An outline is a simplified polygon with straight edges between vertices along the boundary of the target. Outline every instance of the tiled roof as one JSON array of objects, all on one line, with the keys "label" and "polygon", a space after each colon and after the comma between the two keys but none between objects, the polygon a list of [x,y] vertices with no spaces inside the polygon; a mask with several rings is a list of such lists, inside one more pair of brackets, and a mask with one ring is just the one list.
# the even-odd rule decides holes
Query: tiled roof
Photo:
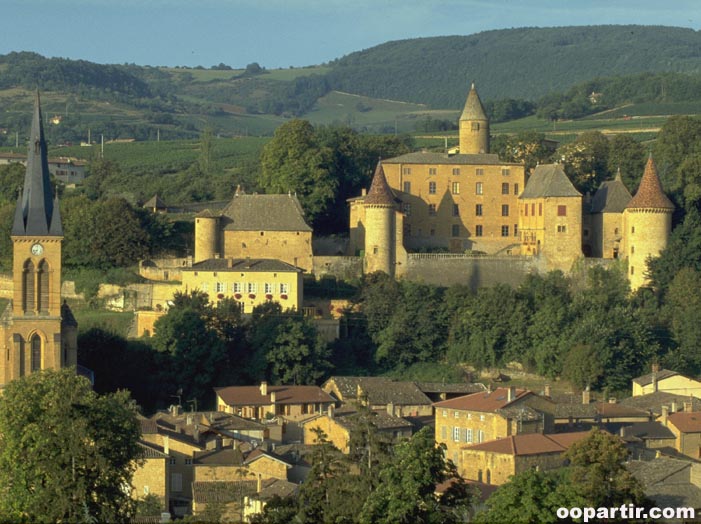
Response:
[{"label": "tiled roof", "polygon": [[378,162],[375,173],[372,180],[370,188],[364,200],[365,204],[375,205],[392,206],[394,205],[395,198],[393,193],[387,182],[381,162]]},{"label": "tiled roof", "polygon": [[478,154],[454,154],[430,152],[414,152],[387,159],[383,159],[382,163],[389,164],[425,164],[429,165],[440,164],[463,165],[492,165],[515,166],[522,166],[522,164],[501,161],[497,154],[482,153]]},{"label": "tiled roof", "polygon": [[272,404],[270,397],[271,392],[275,392],[276,400],[276,404],[329,403],[334,403],[333,398],[317,386],[277,386],[267,385],[267,395],[261,395],[260,386],[234,386],[214,388],[216,394],[229,406],[239,406],[268,405]]},{"label": "tiled roof", "polygon": [[462,410],[492,412],[505,408],[515,401],[520,400],[532,394],[531,391],[523,389],[515,389],[515,396],[512,400],[508,400],[508,394],[509,388],[497,388],[491,392],[480,392],[439,402],[433,405],[437,408],[444,408]]},{"label": "tiled roof", "polygon": [[552,395],[551,398],[554,404],[554,415],[556,419],[560,419],[572,417],[574,419],[590,418],[593,419],[597,413],[596,405],[593,403],[583,404],[581,395],[567,394],[561,394],[559,395]]},{"label": "tiled roof", "polygon": [[470,90],[468,94],[464,108],[460,118],[460,120],[488,120],[486,113],[476,89],[474,83],[472,83]]},{"label": "tiled roof", "polygon": [[680,432],[687,433],[701,433],[701,412],[677,412],[668,416],[669,423],[674,425]]},{"label": "tiled roof", "polygon": [[640,481],[644,488],[647,488],[661,482],[663,482],[671,476],[685,469],[690,467],[692,463],[688,461],[664,457],[660,457],[650,461],[644,461],[632,460],[626,463],[626,467],[633,476]]},{"label": "tiled roof", "polygon": [[[408,429],[413,428],[413,424],[404,418],[390,415],[384,410],[375,410],[371,412],[372,416],[372,423],[378,430],[401,429]],[[342,412],[334,415],[338,423],[349,429],[355,427],[360,421],[360,417],[357,412]]]},{"label": "tiled roof", "polygon": [[311,231],[310,226],[305,222],[303,210],[296,196],[292,195],[281,195],[237,194],[222,211],[222,222],[225,230],[252,231]]},{"label": "tiled roof", "polygon": [[622,180],[619,172],[614,180],[603,182],[592,198],[591,207],[591,213],[622,213],[632,198],[632,197]]},{"label": "tiled roof", "polygon": [[695,397],[684,396],[662,391],[657,391],[652,393],[627,398],[621,401],[621,404],[647,411],[655,415],[661,415],[663,405],[670,406],[674,402],[678,407],[678,409],[682,409],[685,402],[691,402],[692,411],[701,411],[701,400]]},{"label": "tiled roof", "polygon": [[633,383],[637,384],[641,386],[646,386],[653,383],[653,381],[655,374],[658,382],[661,380],[671,377],[679,375],[678,372],[665,369],[662,369],[655,373],[649,373],[633,379]]},{"label": "tiled roof", "polygon": [[237,448],[228,447],[219,449],[203,451],[195,451],[193,455],[193,464],[228,466],[238,466],[242,465],[244,461],[242,452]]},{"label": "tiled roof", "polygon": [[485,391],[486,387],[480,383],[452,383],[430,382],[416,382],[417,387],[424,393],[460,393],[467,394]]},{"label": "tiled roof", "polygon": [[596,403],[597,414],[602,417],[607,418],[617,418],[619,417],[624,418],[647,417],[648,415],[647,411],[627,405],[617,403],[601,402]]},{"label": "tiled roof", "polygon": [[190,267],[182,268],[182,271],[203,271],[234,272],[301,272],[301,269],[292,265],[276,259],[242,259],[212,258],[195,263]]},{"label": "tiled roof", "polygon": [[577,432],[573,433],[568,433],[545,435],[537,433],[512,435],[508,437],[463,447],[463,449],[496,453],[520,456],[555,453],[561,453],[565,451],[573,444],[587,437],[590,432]]},{"label": "tiled roof", "polygon": [[671,430],[659,422],[651,421],[647,422],[640,422],[627,427],[622,428],[622,438],[625,440],[630,441],[652,439],[674,439],[675,437]]},{"label": "tiled roof", "polygon": [[257,488],[257,481],[244,481],[197,481],[192,483],[193,498],[196,503],[226,503],[239,501],[242,495],[251,495],[255,493]]},{"label": "tiled roof", "polygon": [[255,498],[266,501],[276,496],[282,498],[290,497],[296,494],[299,489],[299,485],[285,480],[277,479],[271,479],[264,483],[264,487],[260,491],[252,496]]},{"label": "tiled roof", "polygon": [[359,387],[370,405],[378,406],[392,403],[398,406],[403,405],[432,405],[431,400],[422,392],[417,383],[408,381],[396,381],[382,377],[331,376],[324,384],[322,388],[329,389],[331,381],[335,384],[344,402],[356,400]]},{"label": "tiled roof", "polygon": [[665,194],[662,187],[652,155],[650,155],[642,178],[636,194],[630,201],[626,207],[628,209],[657,209],[674,210],[675,206]]},{"label": "tiled roof", "polygon": [[573,185],[565,173],[561,164],[545,164],[536,166],[535,171],[529,179],[523,192],[518,199],[544,198],[547,197],[581,197],[581,195]]},{"label": "tiled roof", "polygon": [[164,448],[151,443],[140,440],[139,439],[138,444],[142,450],[142,458],[148,458],[157,459],[162,458],[164,459],[170,457],[164,452]]},{"label": "tiled roof", "polygon": [[267,452],[259,448],[257,448],[252,451],[245,457],[244,464],[249,464],[259,459],[266,457],[276,461],[281,462],[288,466],[292,467],[292,463],[285,459],[281,456],[273,452]]}]

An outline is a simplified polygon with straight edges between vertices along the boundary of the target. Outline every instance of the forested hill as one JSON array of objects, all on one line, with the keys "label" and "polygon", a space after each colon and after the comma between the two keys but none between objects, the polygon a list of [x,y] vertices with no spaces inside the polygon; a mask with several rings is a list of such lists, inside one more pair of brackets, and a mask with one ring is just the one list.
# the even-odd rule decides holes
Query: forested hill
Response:
[{"label": "forested hill", "polygon": [[681,72],[701,72],[701,33],[683,27],[631,26],[594,26],[493,30],[472,35],[423,38],[390,42],[346,56],[332,63],[333,69],[328,75],[329,84],[333,89],[380,98],[423,103],[439,108],[453,108],[462,106],[469,81],[475,81],[482,96],[488,99],[511,98],[537,99],[552,91],[563,91],[575,84],[594,78],[644,72],[676,71]]}]

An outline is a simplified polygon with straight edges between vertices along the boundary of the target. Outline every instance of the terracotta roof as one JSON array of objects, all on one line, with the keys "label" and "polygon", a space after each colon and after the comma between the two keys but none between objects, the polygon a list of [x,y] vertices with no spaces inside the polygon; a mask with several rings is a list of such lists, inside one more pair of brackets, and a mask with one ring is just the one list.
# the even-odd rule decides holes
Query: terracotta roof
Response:
[{"label": "terracotta roof", "polygon": [[536,166],[535,170],[529,179],[524,190],[518,198],[523,199],[553,197],[581,197],[581,195],[573,185],[565,173],[562,165],[558,164],[545,164]]},{"label": "terracotta roof", "polygon": [[674,210],[675,206],[665,194],[662,187],[652,155],[650,155],[642,178],[637,193],[631,200],[626,207],[626,209],[642,208],[651,209],[661,209]]},{"label": "terracotta roof", "polygon": [[674,425],[680,432],[687,433],[701,433],[701,412],[677,412],[668,416],[669,423]]},{"label": "terracotta roof", "polygon": [[497,154],[484,153],[476,154],[454,154],[431,152],[413,152],[388,159],[383,159],[383,164],[440,164],[463,165],[500,165],[508,167],[513,166],[523,166],[523,164],[502,161]]},{"label": "terracotta roof", "polygon": [[375,173],[372,180],[370,188],[364,200],[364,204],[388,206],[393,206],[395,198],[393,193],[387,182],[381,162],[378,162]]},{"label": "terracotta roof", "polygon": [[317,386],[277,386],[267,385],[267,395],[261,395],[260,386],[234,386],[214,388],[215,393],[229,406],[271,405],[270,393],[275,392],[276,398],[276,404],[328,403],[334,403],[333,398]]},{"label": "terracotta roof", "polygon": [[508,437],[463,447],[462,449],[488,452],[520,456],[554,453],[561,453],[565,451],[573,444],[587,437],[590,433],[587,431],[583,432],[567,433],[545,435],[537,433],[513,435]]},{"label": "terracotta roof", "polygon": [[619,169],[614,180],[603,182],[593,196],[591,204],[591,213],[622,213],[632,198],[630,193],[623,182],[621,178]]},{"label": "terracotta roof", "polygon": [[515,389],[515,396],[513,400],[508,400],[508,394],[509,388],[497,388],[491,392],[480,392],[439,402],[433,405],[437,408],[444,408],[462,410],[492,412],[502,409],[506,407],[516,400],[520,400],[532,394],[531,391],[523,389]]},{"label": "terracotta roof", "polygon": [[620,417],[625,418],[646,417],[649,415],[647,411],[630,406],[618,403],[598,402],[596,405],[598,415],[605,418],[615,418]]},{"label": "terracotta roof", "polygon": [[655,373],[649,373],[645,375],[640,376],[633,379],[633,383],[637,384],[641,386],[646,386],[652,384],[655,374],[658,382],[661,380],[679,375],[678,372],[665,369],[662,369]]},{"label": "terracotta roof", "polygon": [[330,382],[334,383],[344,402],[356,400],[359,387],[370,405],[377,406],[392,403],[396,405],[431,405],[432,401],[423,393],[417,383],[409,381],[396,381],[383,377],[331,376],[321,387],[326,389],[330,388]]},{"label": "terracotta roof", "polygon": [[242,259],[212,258],[195,263],[190,267],[182,268],[182,271],[203,271],[234,272],[301,272],[300,268],[276,259]]},{"label": "terracotta roof", "polygon": [[253,194],[237,194],[222,211],[222,218],[225,230],[240,231],[313,231],[304,219],[304,212],[296,196],[280,194],[267,195]]},{"label": "terracotta roof", "polygon": [[472,82],[460,120],[488,120],[486,113],[474,84]]}]

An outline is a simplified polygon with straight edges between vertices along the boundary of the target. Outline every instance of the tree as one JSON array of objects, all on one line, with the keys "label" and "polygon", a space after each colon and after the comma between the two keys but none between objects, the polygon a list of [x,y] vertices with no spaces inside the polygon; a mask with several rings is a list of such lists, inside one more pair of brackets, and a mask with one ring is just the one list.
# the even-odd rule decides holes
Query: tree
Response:
[{"label": "tree", "polygon": [[266,359],[268,363],[268,376],[275,382],[286,384],[312,384],[317,382],[326,372],[329,366],[328,358],[329,352],[326,342],[321,338],[312,324],[300,317],[288,316],[271,335],[272,342],[266,350]]},{"label": "tree", "polygon": [[42,522],[128,522],[133,514],[134,504],[125,486],[129,486],[140,451],[138,444],[140,433],[135,406],[125,391],[101,397],[93,392],[90,383],[83,377],[76,376],[74,370],[39,372],[9,383],[0,399],[0,486],[0,512],[4,520]]},{"label": "tree", "polygon": [[[360,513],[360,522],[364,524],[395,524],[420,522],[429,523],[445,523],[458,522],[454,509],[470,507],[473,497],[457,474],[452,463],[447,463],[443,457],[444,447],[436,445],[431,428],[423,428],[410,439],[395,446],[395,453],[393,459],[379,473],[380,482],[376,489],[369,494]],[[435,492],[436,485],[454,477],[456,481],[442,499],[451,505],[445,508],[436,497]]]},{"label": "tree", "polygon": [[603,180],[609,175],[608,166],[609,144],[607,139],[600,131],[589,131],[581,134],[574,142],[563,145],[558,149],[557,154],[562,160],[567,174],[577,189],[583,193],[595,191]]}]

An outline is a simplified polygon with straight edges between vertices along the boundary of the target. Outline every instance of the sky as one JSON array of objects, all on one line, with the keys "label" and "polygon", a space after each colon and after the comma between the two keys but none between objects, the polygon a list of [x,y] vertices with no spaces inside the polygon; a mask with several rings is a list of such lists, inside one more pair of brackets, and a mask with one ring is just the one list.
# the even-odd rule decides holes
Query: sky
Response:
[{"label": "sky", "polygon": [[545,27],[575,25],[620,24],[662,25],[701,29],[701,1],[693,0],[544,0],[0,0],[3,22],[0,34],[0,54],[16,51],[34,51],[45,56],[87,60],[103,64],[128,63],[157,66],[210,66],[223,63],[238,69],[254,61],[267,68],[281,68],[320,64],[388,41],[430,36],[467,35],[489,30],[516,27]]}]

